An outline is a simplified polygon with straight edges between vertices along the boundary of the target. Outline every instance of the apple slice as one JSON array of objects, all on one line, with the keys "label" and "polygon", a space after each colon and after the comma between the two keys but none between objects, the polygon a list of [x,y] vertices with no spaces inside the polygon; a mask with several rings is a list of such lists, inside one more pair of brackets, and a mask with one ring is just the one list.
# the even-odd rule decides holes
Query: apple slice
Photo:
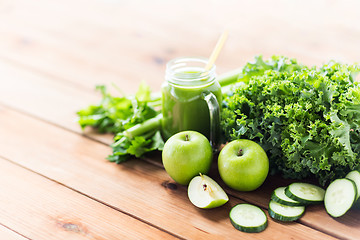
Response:
[{"label": "apple slice", "polygon": [[229,199],[225,192],[214,180],[209,177],[205,175],[200,174],[200,175],[193,178],[190,182],[188,188],[188,196],[191,202],[196,206],[200,208],[213,208],[221,206],[225,204]]}]

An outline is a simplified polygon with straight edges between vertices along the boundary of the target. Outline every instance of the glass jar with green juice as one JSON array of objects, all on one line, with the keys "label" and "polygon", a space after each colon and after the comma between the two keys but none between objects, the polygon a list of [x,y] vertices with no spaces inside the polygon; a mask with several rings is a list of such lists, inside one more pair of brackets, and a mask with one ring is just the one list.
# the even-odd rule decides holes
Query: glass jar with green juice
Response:
[{"label": "glass jar with green juice", "polygon": [[162,112],[163,116],[162,123],[162,134],[165,140],[178,132],[186,130],[192,130],[200,132],[208,138],[213,148],[218,144],[220,129],[220,104],[222,100],[221,88],[219,84],[216,80],[215,65],[206,71],[205,68],[209,59],[194,57],[184,57],[171,60],[166,67],[165,81],[162,86]]}]

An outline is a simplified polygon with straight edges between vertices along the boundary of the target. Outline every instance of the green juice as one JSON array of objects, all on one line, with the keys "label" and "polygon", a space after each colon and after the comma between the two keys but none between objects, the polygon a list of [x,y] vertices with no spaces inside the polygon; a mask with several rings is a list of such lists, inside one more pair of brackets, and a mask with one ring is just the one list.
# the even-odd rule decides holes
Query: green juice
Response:
[{"label": "green juice", "polygon": [[[162,125],[162,132],[164,139],[167,139],[177,132],[188,130],[192,130],[200,132],[209,139],[211,134],[210,133],[211,124],[210,123],[210,113],[208,104],[204,99],[204,95],[211,93],[216,97],[217,103],[220,106],[222,99],[221,88],[219,84],[215,79],[215,74],[211,77],[201,77],[199,68],[193,69],[186,68],[172,76],[182,81],[171,81],[171,79],[165,82],[162,87],[162,112],[163,116]],[[216,131],[219,132],[219,127],[217,127]]]}]

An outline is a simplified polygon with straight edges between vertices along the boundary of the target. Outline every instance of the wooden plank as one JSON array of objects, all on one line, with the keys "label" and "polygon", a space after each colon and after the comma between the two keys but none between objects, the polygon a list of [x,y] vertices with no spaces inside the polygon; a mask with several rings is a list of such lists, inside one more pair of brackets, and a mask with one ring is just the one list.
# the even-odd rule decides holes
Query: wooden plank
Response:
[{"label": "wooden plank", "polygon": [[[55,75],[63,79],[77,79],[77,84],[93,88],[96,83],[109,84],[114,82],[125,88],[126,92],[135,92],[137,86],[129,83],[133,79],[142,80],[147,78],[154,79],[154,74],[160,74],[159,65],[153,60],[154,56],[149,56],[141,51],[142,45],[138,44],[141,37],[136,36],[136,32],[130,25],[120,31],[115,29],[120,26],[106,26],[103,19],[111,20],[105,14],[109,12],[116,13],[109,7],[104,7],[86,2],[87,7],[83,8],[85,2],[80,3],[83,14],[79,15],[75,7],[80,7],[79,2],[68,2],[71,6],[46,2],[29,4],[25,1],[8,3],[12,11],[8,14],[3,14],[0,23],[1,27],[2,43],[1,47],[4,57],[15,60],[28,66],[42,70],[53,76]],[[110,22],[123,22],[123,18],[131,18],[131,13],[120,7],[115,15],[119,18]],[[71,35],[66,34],[67,29],[78,29]],[[30,20],[25,23],[19,15]],[[145,62],[138,61],[145,58]],[[159,78],[163,80],[163,73]],[[141,20],[137,20],[140,26]]]},{"label": "wooden plank", "polygon": [[[53,123],[58,124],[69,129],[80,133],[80,128],[76,121],[76,112],[81,109],[87,107],[90,103],[97,104],[100,100],[100,93],[93,91],[87,91],[81,88],[75,87],[71,84],[61,81],[57,81],[47,76],[40,76],[35,73],[12,65],[0,60],[0,71],[2,72],[0,92],[0,98],[4,104],[17,109],[23,112]],[[87,135],[108,144],[112,143],[112,135],[97,134],[91,131],[87,131]]]},{"label": "wooden plank", "polygon": [[[358,61],[360,28],[355,23],[360,21],[359,16],[356,11],[359,7],[359,1],[333,1],[326,5],[326,12],[323,3],[314,3],[310,0],[290,3],[278,0],[274,2],[262,1],[241,2],[235,5],[219,2],[195,1],[184,1],[175,5],[159,1],[141,2],[141,7],[136,3],[117,3],[113,1],[102,2],[94,1],[63,1],[56,3],[45,1],[37,1],[33,3],[23,0],[5,1],[0,19],[0,31],[2,38],[0,45],[0,56],[9,59],[54,76],[67,80],[75,81],[80,85],[91,89],[95,84],[115,82],[122,86],[128,93],[136,91],[136,86],[127,82],[145,80],[158,90],[163,79],[166,61],[174,57],[189,55],[208,56],[217,38],[227,24],[231,34],[217,62],[219,73],[238,67],[258,54],[268,55],[281,54],[297,58],[302,62],[310,64],[320,64],[333,58],[347,62]],[[308,16],[304,18],[302,12],[307,12]],[[193,10],[187,11],[190,3]],[[255,13],[245,9],[256,9]],[[153,7],[160,3],[162,7]]]},{"label": "wooden plank", "polygon": [[[118,239],[177,239],[169,234],[127,215],[93,200],[59,184],[1,158],[0,159],[0,169],[3,171],[0,175],[0,197],[1,201],[0,208],[0,223],[18,232],[31,239]],[[23,239],[14,234],[7,233],[1,230],[0,233],[8,234],[9,238],[5,237],[1,239]],[[10,238],[10,235],[14,235],[14,237]]]},{"label": "wooden plank", "polygon": [[0,226],[0,239],[13,240],[23,240],[28,239],[15,232],[1,225]]},{"label": "wooden plank", "polygon": [[[200,210],[193,206],[188,200],[185,187],[174,184],[164,170],[151,164],[135,159],[120,165],[116,165],[108,162],[104,158],[110,149],[105,145],[95,142],[76,134],[10,110],[6,108],[0,108],[0,124],[1,128],[0,143],[0,152],[2,156],[23,166],[50,178],[129,214],[182,237],[190,239],[198,238],[215,239],[277,239],[281,236],[286,239],[290,238],[294,235],[299,236],[299,239],[332,239],[330,236],[300,224],[282,224],[269,219],[269,226],[266,231],[255,235],[242,233],[233,228],[228,218],[230,208],[241,201],[233,197],[225,207],[209,210]],[[22,133],[19,137],[15,132]]]}]

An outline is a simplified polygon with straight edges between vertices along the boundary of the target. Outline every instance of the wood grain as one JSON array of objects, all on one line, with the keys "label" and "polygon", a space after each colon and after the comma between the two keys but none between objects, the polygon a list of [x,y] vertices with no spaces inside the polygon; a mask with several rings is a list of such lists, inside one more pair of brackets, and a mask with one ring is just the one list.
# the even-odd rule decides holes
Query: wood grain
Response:
[{"label": "wood grain", "polygon": [[[1,201],[0,208],[0,223],[18,232],[31,239],[105,239],[176,239],[175,237],[127,215],[93,200],[61,185],[56,182],[51,181],[39,175],[0,158],[0,167],[2,171],[0,175],[0,197]],[[133,230],[138,228],[138,232]]]},{"label": "wood grain", "polygon": [[57,3],[42,0],[30,3],[24,0],[6,1],[1,7],[0,30],[2,37],[0,44],[0,57],[11,60],[37,71],[68,81],[76,81],[78,85],[92,89],[95,84],[115,82],[126,92],[134,93],[137,83],[145,79],[155,90],[159,89],[164,76],[165,63],[171,58],[189,55],[209,56],[220,34],[225,26],[229,28],[230,36],[217,62],[218,74],[237,68],[246,62],[252,60],[255,55],[261,54],[268,57],[275,53],[297,58],[301,62],[318,65],[333,59],[348,62],[358,61],[360,33],[359,25],[354,23],[360,22],[360,17],[356,10],[360,7],[358,1],[290,1],[279,0],[273,1],[242,1],[238,3],[231,1],[224,3],[220,1],[209,2],[204,0],[194,1],[189,0],[173,3],[159,0],[150,2],[144,1],[117,3],[113,1],[73,1],[67,0]]},{"label": "wood grain", "polygon": [[[0,137],[0,152],[2,156],[23,166],[50,178],[80,192],[129,214],[182,237],[189,239],[199,238],[214,239],[233,239],[234,235],[244,239],[278,239],[280,232],[282,237],[289,238],[293,235],[301,236],[300,239],[328,239],[332,237],[300,224],[283,224],[270,220],[268,229],[260,234],[250,235],[239,232],[231,226],[228,217],[228,213],[231,207],[242,201],[232,198],[228,205],[222,208],[213,209],[209,211],[196,209],[188,200],[185,187],[175,185],[163,169],[148,163],[135,159],[120,165],[116,165],[108,162],[104,158],[109,151],[109,147],[82,137],[79,135],[7,109],[3,107],[0,112],[0,126],[2,126],[2,133]],[[21,132],[21,138],[17,137],[13,132]]]},{"label": "wood grain", "polygon": [[23,240],[28,239],[11,230],[1,225],[0,228],[0,239],[13,240]]},{"label": "wood grain", "polygon": [[[39,75],[29,70],[22,69],[17,66],[10,64],[3,60],[0,60],[0,70],[2,73],[2,82],[0,90],[0,98],[3,104],[22,112],[74,131],[81,133],[81,130],[76,121],[76,112],[81,109],[86,107],[90,104],[98,104],[101,97],[99,92],[95,92],[95,89],[91,91],[87,91],[82,88],[74,87],[71,83],[53,79],[48,76]],[[86,130],[87,136],[91,137],[108,144],[113,143],[113,135],[97,134],[89,129]]]}]

